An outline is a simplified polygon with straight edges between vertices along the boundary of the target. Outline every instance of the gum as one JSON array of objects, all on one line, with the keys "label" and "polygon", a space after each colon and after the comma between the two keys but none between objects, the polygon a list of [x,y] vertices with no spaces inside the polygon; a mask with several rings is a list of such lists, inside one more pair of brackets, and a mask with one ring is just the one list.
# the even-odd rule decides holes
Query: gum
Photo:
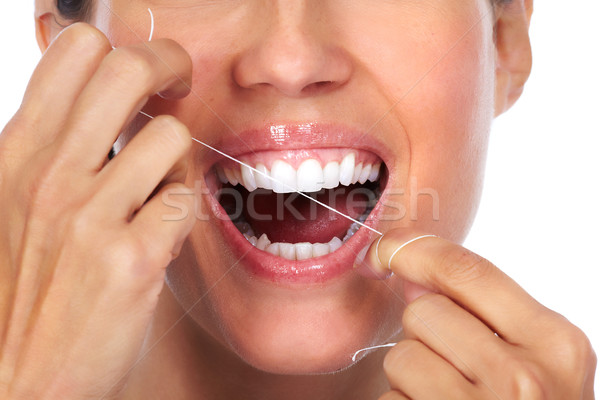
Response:
[{"label": "gum", "polygon": [[[305,159],[316,159],[323,168],[326,164],[332,161],[341,162],[345,156],[351,153],[355,153],[355,166],[363,162],[363,165],[380,163],[383,161],[376,155],[368,151],[346,148],[329,148],[325,149],[308,149],[294,150],[272,151],[264,151],[253,153],[249,153],[238,156],[237,159],[253,167],[260,163],[264,165],[270,170],[274,161],[279,160],[285,161],[296,170]],[[241,167],[234,161],[226,159],[216,163],[219,167],[232,169]]]}]

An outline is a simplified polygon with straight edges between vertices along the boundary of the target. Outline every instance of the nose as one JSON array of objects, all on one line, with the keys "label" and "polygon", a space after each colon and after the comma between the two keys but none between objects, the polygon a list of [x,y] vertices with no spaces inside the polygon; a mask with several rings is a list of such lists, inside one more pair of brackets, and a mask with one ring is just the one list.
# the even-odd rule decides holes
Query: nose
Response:
[{"label": "nose", "polygon": [[240,87],[254,90],[275,91],[289,97],[298,97],[331,91],[347,82],[352,73],[352,64],[349,56],[335,40],[335,35],[328,28],[317,6],[307,6],[305,1],[283,0],[271,2],[272,6],[266,18],[261,18],[262,22],[248,44],[238,58],[233,70],[233,78]]}]

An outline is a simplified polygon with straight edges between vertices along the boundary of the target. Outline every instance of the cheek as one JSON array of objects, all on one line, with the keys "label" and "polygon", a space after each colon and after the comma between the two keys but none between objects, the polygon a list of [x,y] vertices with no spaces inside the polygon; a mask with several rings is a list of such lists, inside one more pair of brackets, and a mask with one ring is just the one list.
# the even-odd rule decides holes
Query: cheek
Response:
[{"label": "cheek", "polygon": [[[489,132],[494,110],[494,56],[491,32],[486,36],[478,30],[464,38],[431,72],[420,87],[414,91],[414,101],[409,101],[409,107],[419,117],[407,128],[411,147],[410,175],[418,179],[419,190],[430,188],[437,193],[439,204],[437,232],[457,241],[463,240],[474,218],[481,194]],[[435,222],[434,204],[419,211],[419,218]]]},{"label": "cheek", "polygon": [[481,190],[489,128],[493,118],[494,94],[494,56],[493,29],[485,8],[481,13],[458,11],[442,19],[434,14],[423,26],[406,27],[407,33],[387,31],[387,36],[399,38],[390,47],[390,39],[384,40],[384,30],[375,32],[381,37],[382,48],[368,47],[366,40],[361,47],[366,71],[373,77],[379,91],[387,101],[381,104],[381,114],[392,108],[381,125],[396,136],[397,163],[393,167],[398,176],[393,180],[394,189],[401,190],[402,196],[393,200],[404,204],[411,223],[458,241],[463,239],[471,224],[476,211]]}]

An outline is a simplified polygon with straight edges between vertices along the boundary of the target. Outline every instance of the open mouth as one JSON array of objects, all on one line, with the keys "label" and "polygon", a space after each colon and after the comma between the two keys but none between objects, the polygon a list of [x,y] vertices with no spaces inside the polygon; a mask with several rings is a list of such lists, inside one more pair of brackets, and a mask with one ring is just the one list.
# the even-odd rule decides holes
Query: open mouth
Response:
[{"label": "open mouth", "polygon": [[[380,157],[369,151],[345,148],[321,149],[278,151],[267,151],[237,156],[239,160],[263,173],[258,173],[252,169],[229,160],[223,160],[213,165],[213,172],[217,182],[213,195],[243,238],[259,252],[258,258],[263,257],[259,264],[268,265],[268,256],[277,257],[278,272],[286,265],[297,275],[302,261],[322,265],[329,263],[329,256],[338,254],[362,227],[352,219],[372,226],[370,215],[378,203],[387,180],[387,170]],[[331,208],[324,207],[311,199],[315,199]],[[310,198],[301,195],[295,191],[301,192]]]}]

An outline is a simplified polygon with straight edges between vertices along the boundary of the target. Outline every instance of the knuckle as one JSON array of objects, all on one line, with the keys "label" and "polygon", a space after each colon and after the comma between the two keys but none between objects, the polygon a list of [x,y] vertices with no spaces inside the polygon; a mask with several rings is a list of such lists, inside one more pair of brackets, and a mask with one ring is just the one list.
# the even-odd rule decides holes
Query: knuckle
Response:
[{"label": "knuckle", "polygon": [[488,278],[491,279],[497,274],[497,269],[492,263],[483,257],[475,253],[461,247],[457,248],[453,246],[443,255],[441,261],[436,267],[442,274],[435,274],[432,278],[437,280],[439,284],[444,284],[445,279],[450,279],[456,282],[462,282],[469,283],[475,280],[479,280]]},{"label": "knuckle", "polygon": [[511,398],[527,400],[542,400],[546,398],[544,387],[537,373],[531,368],[523,363],[517,362],[513,362],[509,370],[512,371],[512,394]]},{"label": "knuckle", "polygon": [[135,47],[121,47],[112,51],[106,58],[106,67],[108,71],[108,75],[118,81],[130,85],[137,86],[145,92],[149,92],[153,85],[155,80],[154,73],[154,68],[155,60],[145,50]]},{"label": "knuckle", "polygon": [[82,209],[77,212],[71,217],[68,229],[70,236],[77,241],[87,242],[90,238],[90,234],[95,236],[94,227],[97,227],[97,221],[94,217],[95,213],[91,212],[88,212],[84,209]]},{"label": "knuckle", "polygon": [[62,32],[58,39],[70,48],[81,54],[97,51],[107,51],[110,47],[110,43],[104,34],[96,28],[89,24],[78,22],[73,24]]},{"label": "knuckle", "polygon": [[578,375],[586,375],[590,368],[596,367],[596,356],[589,339],[580,329],[575,326],[570,324],[568,328],[564,328],[559,331],[562,338],[555,346],[555,351],[556,357],[560,359],[560,364],[565,370]]},{"label": "knuckle", "polygon": [[[86,258],[93,259],[95,264],[101,266],[102,274],[106,279],[105,283],[118,288],[131,282],[144,282],[144,278],[148,276],[147,266],[152,260],[151,248],[143,237],[104,226],[98,216],[91,207],[84,207],[71,215],[66,229],[69,242],[77,253],[83,253]],[[104,227],[105,236],[98,236],[99,227]]]},{"label": "knuckle", "polygon": [[119,275],[131,276],[133,274],[138,275],[142,275],[141,272],[146,261],[146,250],[144,244],[139,240],[134,237],[123,237],[119,240],[116,240],[110,247],[110,251],[103,252],[103,263],[106,267]]}]

